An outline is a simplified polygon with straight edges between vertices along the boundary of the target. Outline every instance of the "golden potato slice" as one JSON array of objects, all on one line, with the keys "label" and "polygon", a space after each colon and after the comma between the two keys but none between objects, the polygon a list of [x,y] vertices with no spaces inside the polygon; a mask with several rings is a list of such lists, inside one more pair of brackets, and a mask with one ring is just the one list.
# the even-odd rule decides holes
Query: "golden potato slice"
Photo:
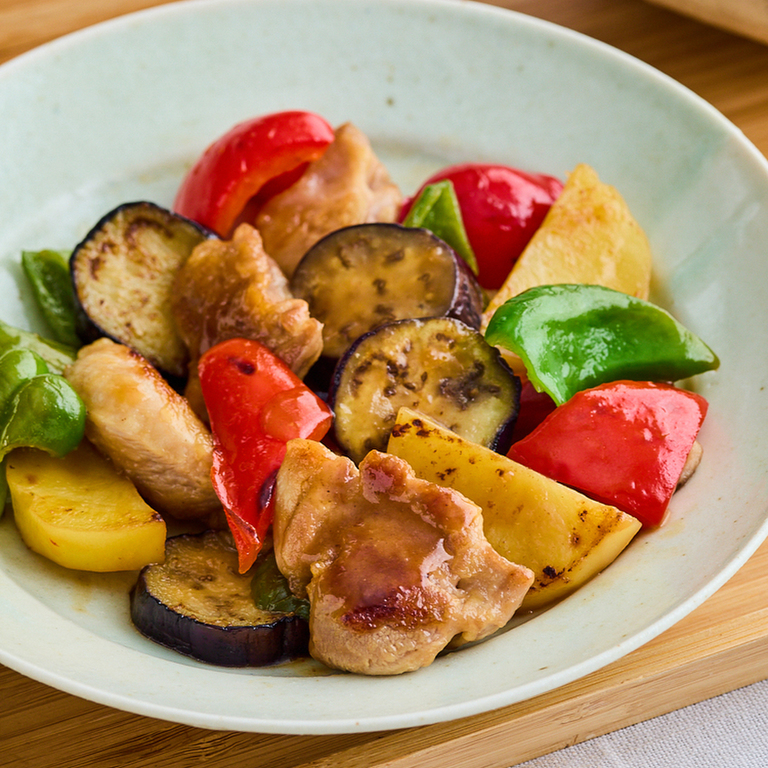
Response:
[{"label": "golden potato slice", "polygon": [[508,299],[534,286],[566,283],[593,284],[602,285],[644,299],[648,298],[651,277],[652,255],[647,237],[631,213],[625,201],[615,188],[600,181],[596,172],[587,164],[579,164],[569,176],[562,192],[516,263],[502,286],[489,303],[483,316],[483,328],[487,325],[495,310]]},{"label": "golden potato slice", "polygon": [[523,601],[521,609],[535,609],[566,596],[605,568],[621,553],[641,527],[639,521],[616,508],[593,501],[581,494],[482,446],[466,440],[419,413],[407,408],[401,408],[388,445],[387,451],[409,462],[417,476],[457,490],[482,508],[485,534],[492,546],[509,561],[529,567],[535,574],[534,583]]},{"label": "golden potato slice", "polygon": [[17,449],[8,456],[6,473],[16,524],[25,543],[30,549],[67,568],[101,572],[139,569],[148,564],[164,561],[166,526],[161,516],[145,503],[129,480],[122,475],[85,440],[79,448],[62,458],[55,458],[44,452],[30,449]]},{"label": "golden potato slice", "polygon": [[[587,164],[579,164],[569,176],[560,195],[514,266],[502,287],[491,299],[482,317],[482,331],[486,328],[495,310],[510,298],[532,287],[539,285],[570,283],[602,285],[644,299],[649,295],[652,265],[652,255],[647,237],[631,213],[625,201],[615,188],[601,182],[596,172]],[[525,367],[521,359],[510,351],[501,349],[502,355],[517,374],[525,374]]]}]

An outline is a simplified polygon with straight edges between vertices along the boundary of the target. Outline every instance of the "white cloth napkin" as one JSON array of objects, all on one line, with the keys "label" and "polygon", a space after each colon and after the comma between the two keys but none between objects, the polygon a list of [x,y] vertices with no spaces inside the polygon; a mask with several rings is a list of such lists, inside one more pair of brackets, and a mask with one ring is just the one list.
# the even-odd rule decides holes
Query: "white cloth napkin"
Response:
[{"label": "white cloth napkin", "polygon": [[521,764],[519,768],[768,768],[768,684],[767,680],[626,728]]}]

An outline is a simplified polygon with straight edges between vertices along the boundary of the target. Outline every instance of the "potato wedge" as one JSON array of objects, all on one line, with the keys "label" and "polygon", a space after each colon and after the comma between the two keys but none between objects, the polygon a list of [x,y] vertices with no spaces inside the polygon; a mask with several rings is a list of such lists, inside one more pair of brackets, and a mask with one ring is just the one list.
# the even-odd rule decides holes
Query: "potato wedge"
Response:
[{"label": "potato wedge", "polygon": [[621,553],[641,527],[639,521],[615,508],[596,502],[493,451],[464,439],[412,409],[401,408],[388,445],[389,452],[407,461],[419,477],[457,490],[482,508],[486,537],[495,549],[510,561],[526,566],[534,572],[535,580],[520,608],[532,610],[565,597],[605,568]]},{"label": "potato wedge", "polygon": [[100,572],[132,570],[164,560],[166,525],[161,516],[145,503],[129,480],[122,475],[85,440],[76,450],[61,458],[55,458],[41,451],[30,449],[17,449],[8,456],[6,473],[16,524],[23,540],[30,549],[67,568]]},{"label": "potato wedge", "polygon": [[505,282],[486,307],[482,327],[486,327],[496,309],[508,299],[533,286],[566,283],[581,283],[602,285],[644,299],[648,298],[651,277],[652,255],[647,237],[617,190],[600,181],[596,172],[587,164],[579,164],[570,174],[560,195],[514,266]]}]

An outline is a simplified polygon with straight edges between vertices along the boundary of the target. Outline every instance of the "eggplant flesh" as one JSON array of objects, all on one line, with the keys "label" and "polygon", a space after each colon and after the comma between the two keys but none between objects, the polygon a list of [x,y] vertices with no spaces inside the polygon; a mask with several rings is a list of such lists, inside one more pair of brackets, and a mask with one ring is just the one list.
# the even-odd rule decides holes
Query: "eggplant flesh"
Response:
[{"label": "eggplant flesh", "polygon": [[70,272],[75,295],[77,333],[85,344],[104,336],[131,347],[169,377],[183,378],[187,371],[188,352],[176,328],[171,311],[171,299],[175,275],[197,244],[215,235],[196,223],[151,202],[141,201],[121,205],[104,215],[74,250],[70,258]]},{"label": "eggplant flesh", "polygon": [[478,331],[453,318],[406,319],[378,327],[358,339],[336,366],[329,396],[335,415],[334,427],[337,444],[357,463],[372,449],[384,451],[400,407],[406,406],[423,413],[465,438],[495,450],[506,451],[518,413],[520,382],[495,348],[490,346]]},{"label": "eggplant flesh", "polygon": [[210,664],[229,667],[266,666],[308,654],[309,629],[306,620],[294,614],[266,611],[257,607],[251,592],[252,573],[239,574],[236,550],[228,532],[210,530],[200,534],[185,534],[168,538],[165,563],[148,566],[142,570],[130,596],[131,617],[138,630],[151,640],[182,654]]},{"label": "eggplant flesh", "polygon": [[425,229],[405,227],[391,223],[369,223],[342,228],[326,236],[307,251],[292,276],[290,286],[294,295],[307,301],[311,315],[323,323],[323,356],[337,360],[358,337],[383,324],[403,319],[434,317],[455,317],[473,328],[479,328],[484,299],[482,290],[464,261],[443,241]]}]

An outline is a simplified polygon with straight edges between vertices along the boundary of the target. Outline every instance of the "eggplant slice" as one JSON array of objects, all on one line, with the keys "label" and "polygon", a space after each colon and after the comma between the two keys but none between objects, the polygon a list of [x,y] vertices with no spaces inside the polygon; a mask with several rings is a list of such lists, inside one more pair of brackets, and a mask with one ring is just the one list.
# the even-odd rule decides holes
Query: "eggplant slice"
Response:
[{"label": "eggplant slice", "polygon": [[85,344],[104,336],[124,344],[138,352],[164,373],[173,377],[183,377],[186,373],[188,356],[186,348],[176,329],[170,309],[173,284],[177,272],[197,244],[216,235],[197,224],[153,203],[142,201],[121,205],[104,216],[75,249],[70,259],[70,269],[76,301],[78,335]]},{"label": "eggplant slice", "polygon": [[358,337],[380,325],[402,319],[436,317],[454,317],[475,328],[479,328],[484,298],[482,290],[463,260],[444,242],[425,229],[412,228],[390,223],[372,223],[347,227],[329,234],[308,250],[297,266],[290,283],[292,294],[307,301],[311,315],[323,323],[323,356],[338,360]]},{"label": "eggplant slice", "polygon": [[420,411],[465,438],[495,450],[506,450],[518,414],[520,382],[495,348],[490,346],[479,332],[452,317],[403,320],[374,329],[357,340],[337,365],[329,395],[335,416],[335,436],[339,446],[357,463],[372,449],[384,451],[400,407],[405,406]]},{"label": "eggplant slice", "polygon": [[131,617],[136,627],[149,639],[190,657],[212,664],[230,667],[264,666],[308,654],[309,624],[296,614],[265,611],[257,607],[251,592],[252,573],[239,574],[236,549],[228,532],[208,531],[201,534],[186,534],[168,538],[165,563],[144,567],[130,595]]}]

